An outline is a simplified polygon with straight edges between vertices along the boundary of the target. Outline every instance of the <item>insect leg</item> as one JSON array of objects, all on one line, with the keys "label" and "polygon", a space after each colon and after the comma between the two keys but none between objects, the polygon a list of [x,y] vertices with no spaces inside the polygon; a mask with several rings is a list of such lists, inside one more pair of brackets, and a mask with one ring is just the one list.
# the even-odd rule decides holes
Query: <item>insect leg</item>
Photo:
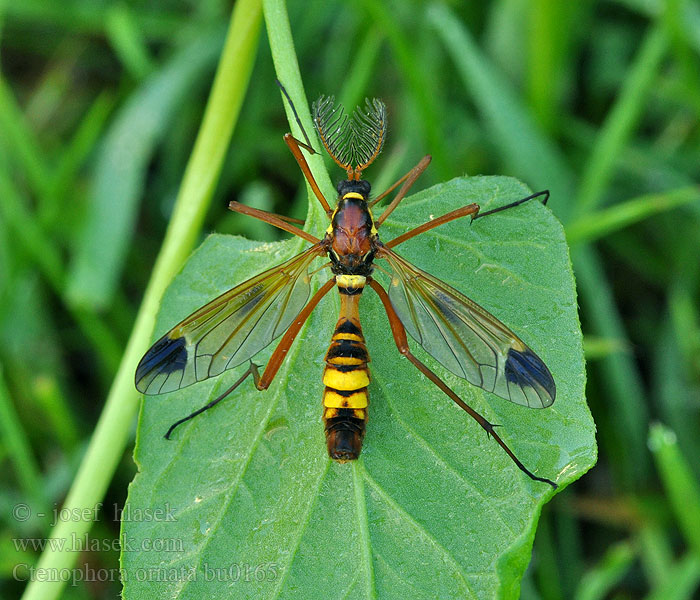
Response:
[{"label": "insect leg", "polygon": [[284,230],[315,244],[321,241],[311,234],[304,231],[295,226],[290,223],[291,219],[287,217],[282,216],[244,205],[236,201],[231,201],[228,206],[230,210],[253,217]]},{"label": "insect leg", "polygon": [[248,376],[252,375],[256,384],[256,386],[260,378],[258,366],[251,361],[249,368],[233,385],[220,395],[199,409],[172,424],[164,436],[166,439],[170,439],[171,434],[175,428],[199,415],[217,404],[235,390],[239,385],[243,383]]},{"label": "insect leg", "polygon": [[389,194],[397,187],[405,181],[421,164],[421,163],[426,162],[425,167],[421,168],[421,173],[430,162],[432,157],[430,155],[426,155],[426,156],[422,158],[418,165],[415,166],[392,185],[368,204],[369,207],[372,208]]},{"label": "insect leg", "polygon": [[537,477],[527,469],[495,431],[496,425],[489,422],[467,404],[431,370],[411,353],[404,328],[392,305],[387,293],[380,284],[372,279],[368,279],[369,284],[379,295],[388,317],[394,340],[400,353],[406,357],[412,364],[473,418],[503,449],[521,471],[534,480],[550,484],[554,489],[558,487],[556,483],[546,478]]},{"label": "insect leg", "polygon": [[518,200],[503,206],[484,212],[479,212],[480,208],[478,204],[470,204],[445,214],[439,217],[421,225],[385,243],[387,247],[391,248],[435,227],[464,216],[471,215],[471,221],[512,208],[530,200],[544,196],[543,204],[546,204],[549,197],[549,190],[544,190]]},{"label": "insect leg", "polygon": [[315,153],[311,147],[293,137],[291,133],[284,134],[284,140],[290,149],[310,186],[314,194],[329,217],[329,219],[333,212],[319,187],[301,150],[301,146]]},{"label": "insect leg", "polygon": [[527,201],[541,197],[543,197],[542,204],[546,206],[550,194],[549,190],[543,190],[500,207],[481,213],[476,214],[471,218],[474,220],[499,212],[509,209],[522,204]]},{"label": "insect leg", "polygon": [[479,209],[479,205],[473,203],[460,208],[425,223],[385,243],[387,247],[391,248],[437,226],[441,225],[458,218],[469,215],[472,215],[472,219],[475,218],[473,215],[478,213]]},{"label": "insect leg", "polygon": [[252,375],[257,390],[267,389],[271,383],[286,355],[293,341],[304,323],[320,300],[335,284],[335,278],[332,278],[317,291],[287,330],[276,348],[266,366],[264,373],[261,377],[257,366],[251,361],[249,368],[235,383],[219,396],[194,412],[172,424],[166,433],[164,438],[169,439],[174,429],[183,423],[188,421],[216,405],[243,383],[248,376]]},{"label": "insect leg", "polygon": [[297,140],[298,144],[306,149],[312,154],[316,154],[316,152],[311,145],[309,138],[302,124],[295,107],[290,97],[282,83],[277,79],[275,81],[280,88],[287,101],[288,102],[293,113],[296,121],[303,135],[306,142],[305,144]]},{"label": "insect leg", "polygon": [[430,162],[432,157],[429,155],[425,155],[418,164],[400,179],[385,192],[372,202],[371,206],[375,203],[380,200],[390,192],[402,182],[404,182],[398,193],[376,221],[376,227],[379,227],[405,196],[413,184],[422,173],[426,169]]},{"label": "insect leg", "polygon": [[333,212],[313,176],[306,160],[301,150],[302,147],[312,154],[318,154],[313,148],[306,132],[302,124],[295,107],[290,97],[282,83],[278,80],[275,81],[280,88],[290,106],[296,121],[305,139],[305,143],[297,139],[290,133],[284,134],[284,140],[290,149],[298,163],[313,192],[330,218]]},{"label": "insect leg", "polygon": [[[269,214],[274,216],[280,219],[285,222],[290,223],[298,224],[303,226],[305,224],[305,220],[292,217],[285,215],[274,213],[269,212]],[[263,212],[268,212],[267,210]]]},{"label": "insect leg", "polygon": [[275,350],[271,356],[261,377],[256,383],[256,387],[260,390],[267,389],[271,383],[285,358],[293,342],[303,325],[319,302],[335,285],[335,276],[326,282],[314,295],[287,330],[281,339]]}]

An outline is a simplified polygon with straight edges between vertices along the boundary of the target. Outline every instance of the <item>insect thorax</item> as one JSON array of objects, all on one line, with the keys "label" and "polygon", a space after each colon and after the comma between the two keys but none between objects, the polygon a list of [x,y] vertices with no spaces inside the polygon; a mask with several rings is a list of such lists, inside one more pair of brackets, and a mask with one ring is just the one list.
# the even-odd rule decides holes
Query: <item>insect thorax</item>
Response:
[{"label": "insect thorax", "polygon": [[[338,184],[338,202],[325,238],[331,262],[331,271],[338,276],[358,277],[353,279],[350,288],[361,289],[364,281],[373,271],[373,261],[377,247],[377,232],[373,218],[367,202],[370,186],[368,182],[361,180],[359,181],[343,181]],[[339,282],[339,287],[346,287]]]}]

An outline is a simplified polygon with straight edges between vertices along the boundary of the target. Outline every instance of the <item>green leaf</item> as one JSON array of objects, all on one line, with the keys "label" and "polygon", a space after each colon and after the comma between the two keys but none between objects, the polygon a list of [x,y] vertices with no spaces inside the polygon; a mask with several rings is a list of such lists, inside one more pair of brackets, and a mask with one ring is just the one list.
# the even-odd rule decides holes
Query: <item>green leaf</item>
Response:
[{"label": "green leaf", "polygon": [[[249,380],[228,399],[175,431],[173,442],[162,439],[169,424],[199,407],[232,383],[247,366],[167,396],[144,398],[135,455],[140,471],[131,485],[123,531],[124,598],[442,598],[518,597],[519,582],[527,565],[541,505],[553,495],[550,486],[527,479],[485,432],[396,351],[381,303],[370,288],[361,300],[363,328],[371,354],[370,417],[362,455],[354,464],[335,464],[327,458],[320,409],[322,362],[337,318],[338,300],[334,291],[323,300],[299,335],[269,391],[257,392]],[[483,391],[450,374],[413,344],[416,354],[439,373],[475,409],[502,426],[499,432],[527,467],[566,486],[595,464],[594,425],[584,399],[584,365],[573,278],[563,231],[548,209],[533,202],[470,224],[468,218],[452,222],[398,246],[398,253],[472,297],[514,330],[547,362],[557,383],[557,400],[550,409],[533,410],[517,406]],[[305,244],[297,240],[265,245],[234,237],[211,235],[193,255],[166,294],[156,329],[158,335],[217,294],[298,252]],[[428,219],[475,200],[488,210],[530,193],[515,180],[499,176],[452,180],[407,198],[379,231],[385,241]],[[146,516],[146,510],[161,510],[160,519]],[[314,280],[320,286],[328,276],[325,270]],[[261,365],[274,345],[255,360]]]}]

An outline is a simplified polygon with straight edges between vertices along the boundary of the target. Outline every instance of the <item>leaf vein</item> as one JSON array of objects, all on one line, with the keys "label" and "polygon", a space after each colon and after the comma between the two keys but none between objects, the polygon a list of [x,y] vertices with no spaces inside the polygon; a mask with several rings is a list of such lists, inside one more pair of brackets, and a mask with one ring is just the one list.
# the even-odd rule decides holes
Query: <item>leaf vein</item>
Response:
[{"label": "leaf vein", "polygon": [[454,571],[462,581],[465,587],[475,599],[477,596],[467,580],[467,575],[463,570],[461,565],[448,549],[443,546],[440,542],[393,499],[371,476],[367,470],[363,468],[363,474],[365,479],[386,502],[396,514],[401,517],[410,524],[429,541],[430,541],[437,550],[441,552],[446,560],[452,567]]}]

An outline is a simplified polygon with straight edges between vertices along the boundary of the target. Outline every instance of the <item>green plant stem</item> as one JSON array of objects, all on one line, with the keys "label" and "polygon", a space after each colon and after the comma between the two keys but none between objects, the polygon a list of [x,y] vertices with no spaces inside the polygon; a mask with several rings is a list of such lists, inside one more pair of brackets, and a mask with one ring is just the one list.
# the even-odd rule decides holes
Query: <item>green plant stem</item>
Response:
[{"label": "green plant stem", "polygon": [[695,553],[691,552],[680,558],[670,567],[667,580],[664,584],[657,587],[647,596],[645,600],[684,600],[694,597],[700,582],[700,557]]},{"label": "green plant stem", "polygon": [[[48,3],[41,0],[25,0],[21,2],[4,2],[3,9],[5,19],[45,26],[47,25],[70,32],[99,35],[103,35],[106,27],[104,6],[97,3]],[[131,9],[133,21],[138,23],[143,35],[150,41],[171,41],[175,31],[180,31],[189,25],[186,13],[168,12],[165,16],[149,7],[142,10]]]},{"label": "green plant stem", "polygon": [[3,133],[3,140],[12,151],[13,162],[19,166],[25,176],[30,187],[40,199],[49,196],[50,170],[43,159],[39,144],[27,123],[26,118],[16,100],[13,91],[5,80],[0,75],[0,129]]},{"label": "green plant stem", "polygon": [[640,548],[640,561],[652,589],[660,588],[669,582],[669,575],[674,561],[672,545],[669,539],[669,532],[657,522],[649,521],[638,531],[638,541]]},{"label": "green plant stem", "polygon": [[137,79],[142,79],[152,71],[154,67],[144,36],[133,17],[132,10],[122,3],[115,3],[106,11],[105,27],[107,35],[115,51],[121,60],[126,70]]},{"label": "green plant stem", "polygon": [[[174,212],[126,350],[88,449],[64,504],[65,509],[91,509],[102,499],[127,442],[131,425],[138,406],[139,395],[134,388],[133,375],[138,360],[147,348],[152,332],[159,303],[165,288],[180,268],[197,240],[247,87],[256,52],[260,26],[261,8],[259,0],[242,0],[235,5],[228,34],[200,131],[183,179]],[[33,580],[23,594],[23,600],[54,600],[61,592],[65,582]],[[70,569],[79,555],[74,552],[57,552],[47,546],[36,567],[43,569]],[[52,532],[52,538],[69,539],[75,534],[78,538],[86,535],[92,523],[88,520],[59,522]]]},{"label": "green plant stem", "polygon": [[557,102],[557,84],[556,43],[562,11],[561,6],[556,0],[535,0],[530,5],[530,33],[527,37],[529,46],[528,58],[529,62],[527,85],[530,104],[541,127],[551,132],[556,115],[555,107]]},{"label": "green plant stem", "polygon": [[80,444],[80,437],[74,414],[71,411],[71,405],[54,377],[43,375],[34,378],[31,391],[38,406],[46,416],[57,441],[67,455],[71,452]]},{"label": "green plant stem", "polygon": [[[314,130],[308,109],[309,105],[303,86],[295,50],[285,2],[281,0],[263,0],[263,8],[269,43],[278,80],[282,83],[292,100],[305,130],[311,136]],[[334,188],[324,164],[321,154],[309,155],[305,153],[310,168],[315,179],[327,198],[335,198]],[[315,225],[327,222],[324,211],[311,192],[307,184],[310,201],[305,226],[307,230],[317,230]],[[293,135],[299,139],[303,139],[290,106],[285,100],[284,105]]]},{"label": "green plant stem", "polygon": [[345,107],[360,106],[366,91],[372,83],[371,78],[375,75],[377,63],[384,38],[382,33],[377,26],[370,26],[357,46],[357,51],[351,63],[351,67],[344,79],[340,94],[340,104]]}]

